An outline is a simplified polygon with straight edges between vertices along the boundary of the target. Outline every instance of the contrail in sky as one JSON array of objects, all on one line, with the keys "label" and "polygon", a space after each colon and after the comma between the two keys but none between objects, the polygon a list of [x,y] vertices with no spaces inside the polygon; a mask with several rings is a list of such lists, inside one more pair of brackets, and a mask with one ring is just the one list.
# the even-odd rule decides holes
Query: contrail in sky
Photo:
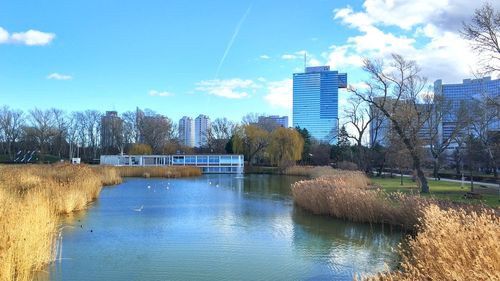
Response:
[{"label": "contrail in sky", "polygon": [[229,52],[239,32],[241,27],[252,8],[252,5],[250,5],[238,23],[229,42],[221,59],[217,68],[216,75],[215,75],[217,79],[218,76],[221,68],[225,60],[225,59]]}]

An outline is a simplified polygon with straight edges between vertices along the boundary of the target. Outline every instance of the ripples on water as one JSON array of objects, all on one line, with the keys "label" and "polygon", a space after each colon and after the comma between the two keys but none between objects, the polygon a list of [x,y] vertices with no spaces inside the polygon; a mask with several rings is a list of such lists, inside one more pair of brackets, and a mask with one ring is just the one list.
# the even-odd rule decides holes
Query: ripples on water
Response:
[{"label": "ripples on water", "polygon": [[294,177],[261,175],[247,175],[243,178],[232,175],[205,175],[197,178],[181,179],[130,179],[115,187],[104,188],[99,199],[89,210],[68,216],[63,223],[68,226],[64,230],[62,244],[62,259],[51,266],[46,273],[40,274],[38,280],[352,280],[353,274],[369,274],[385,269],[394,264],[395,255],[390,251],[400,240],[401,234],[363,224],[348,223],[327,217],[311,215],[295,207],[290,196],[290,184],[299,179]]}]

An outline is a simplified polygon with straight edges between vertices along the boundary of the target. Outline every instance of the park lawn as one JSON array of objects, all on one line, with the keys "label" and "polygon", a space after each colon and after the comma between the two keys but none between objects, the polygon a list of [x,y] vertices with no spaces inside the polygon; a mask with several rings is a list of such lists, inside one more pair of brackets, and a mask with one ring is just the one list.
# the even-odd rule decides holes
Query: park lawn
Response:
[{"label": "park lawn", "polygon": [[[471,189],[469,184],[465,184],[463,188],[458,183],[442,181],[436,181],[428,178],[430,190],[430,194],[424,194],[424,196],[430,196],[439,199],[449,200],[457,202],[469,203],[476,204],[481,202],[491,207],[500,207],[500,198],[498,194],[498,190],[491,188],[487,188],[481,187],[477,184],[474,185],[474,190],[477,192],[482,194],[483,199],[466,199],[462,196]],[[385,178],[371,177],[372,183],[379,185],[388,192],[419,193],[419,190],[415,182],[414,182],[409,178],[403,178],[403,186],[400,185],[400,177],[390,178]]]}]

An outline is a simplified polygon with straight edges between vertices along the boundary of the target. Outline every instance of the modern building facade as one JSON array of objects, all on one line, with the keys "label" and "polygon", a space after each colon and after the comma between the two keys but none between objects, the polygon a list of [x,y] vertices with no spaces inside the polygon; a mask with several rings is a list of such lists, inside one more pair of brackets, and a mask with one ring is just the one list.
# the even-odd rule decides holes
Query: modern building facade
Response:
[{"label": "modern building facade", "polygon": [[323,142],[336,143],[339,128],[338,107],[338,98],[339,88],[347,88],[347,74],[336,71],[331,71],[329,66],[320,66],[316,67],[306,67],[304,73],[293,73],[293,126],[307,129],[313,138]]},{"label": "modern building facade", "polygon": [[215,173],[222,174],[226,173],[235,174],[240,174],[244,173],[244,155],[100,155],[100,165],[129,166],[192,166],[199,167],[202,173]]},{"label": "modern building facade", "polygon": [[201,147],[206,145],[207,143],[207,135],[209,128],[210,130],[211,123],[210,119],[208,116],[200,114],[199,116],[195,118],[195,134],[194,138],[195,142],[194,146],[197,147]]},{"label": "modern building facade", "polygon": [[195,127],[194,120],[190,117],[184,116],[179,120],[179,124],[178,128],[179,132],[179,138],[182,144],[189,147],[194,147],[195,145]]},{"label": "modern building facade", "polygon": [[118,115],[117,111],[107,111],[106,114],[101,117],[101,146],[104,152],[107,153],[115,152],[120,149],[123,143],[123,121]]},{"label": "modern building facade", "polygon": [[[450,107],[450,114],[444,114],[441,128],[442,128],[443,139],[448,139],[455,130],[457,123],[457,113],[462,105],[466,108],[469,102],[474,99],[493,98],[497,98],[500,94],[500,79],[491,80],[491,77],[486,77],[479,79],[464,79],[462,84],[443,84],[442,80],[436,80],[434,83],[434,93],[437,95],[442,95],[445,102],[449,103]],[[489,130],[496,131],[500,131],[500,117],[494,122],[492,122]]]},{"label": "modern building facade", "polygon": [[276,124],[277,127],[281,127],[288,128],[289,121],[288,120],[288,116],[282,116],[273,115],[269,116],[259,116],[258,121],[258,123],[264,124],[267,123]]}]

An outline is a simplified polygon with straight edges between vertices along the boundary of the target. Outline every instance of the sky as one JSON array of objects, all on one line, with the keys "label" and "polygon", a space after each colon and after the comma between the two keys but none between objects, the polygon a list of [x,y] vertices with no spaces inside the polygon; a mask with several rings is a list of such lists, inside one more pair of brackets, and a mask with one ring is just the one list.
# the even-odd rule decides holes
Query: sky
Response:
[{"label": "sky", "polygon": [[[223,117],[236,121],[250,112],[292,116],[292,73],[303,71],[305,52],[308,66],[330,65],[332,69],[348,73],[348,83],[360,88],[365,77],[361,69],[363,57],[384,58],[395,52],[417,61],[430,82],[440,78],[445,83],[459,83],[462,79],[471,77],[476,66],[476,56],[468,43],[459,36],[462,21],[467,21],[482,2],[466,0],[423,0],[417,1],[383,0],[349,1],[304,0],[178,1],[134,1],[114,0],[60,1],[12,1],[0,0],[0,104],[27,111],[36,107],[44,109],[53,107],[63,109],[68,112],[88,109],[124,111],[149,108],[176,121],[185,116],[209,115],[212,119]],[[338,109],[340,116],[350,94],[342,90]]]}]

